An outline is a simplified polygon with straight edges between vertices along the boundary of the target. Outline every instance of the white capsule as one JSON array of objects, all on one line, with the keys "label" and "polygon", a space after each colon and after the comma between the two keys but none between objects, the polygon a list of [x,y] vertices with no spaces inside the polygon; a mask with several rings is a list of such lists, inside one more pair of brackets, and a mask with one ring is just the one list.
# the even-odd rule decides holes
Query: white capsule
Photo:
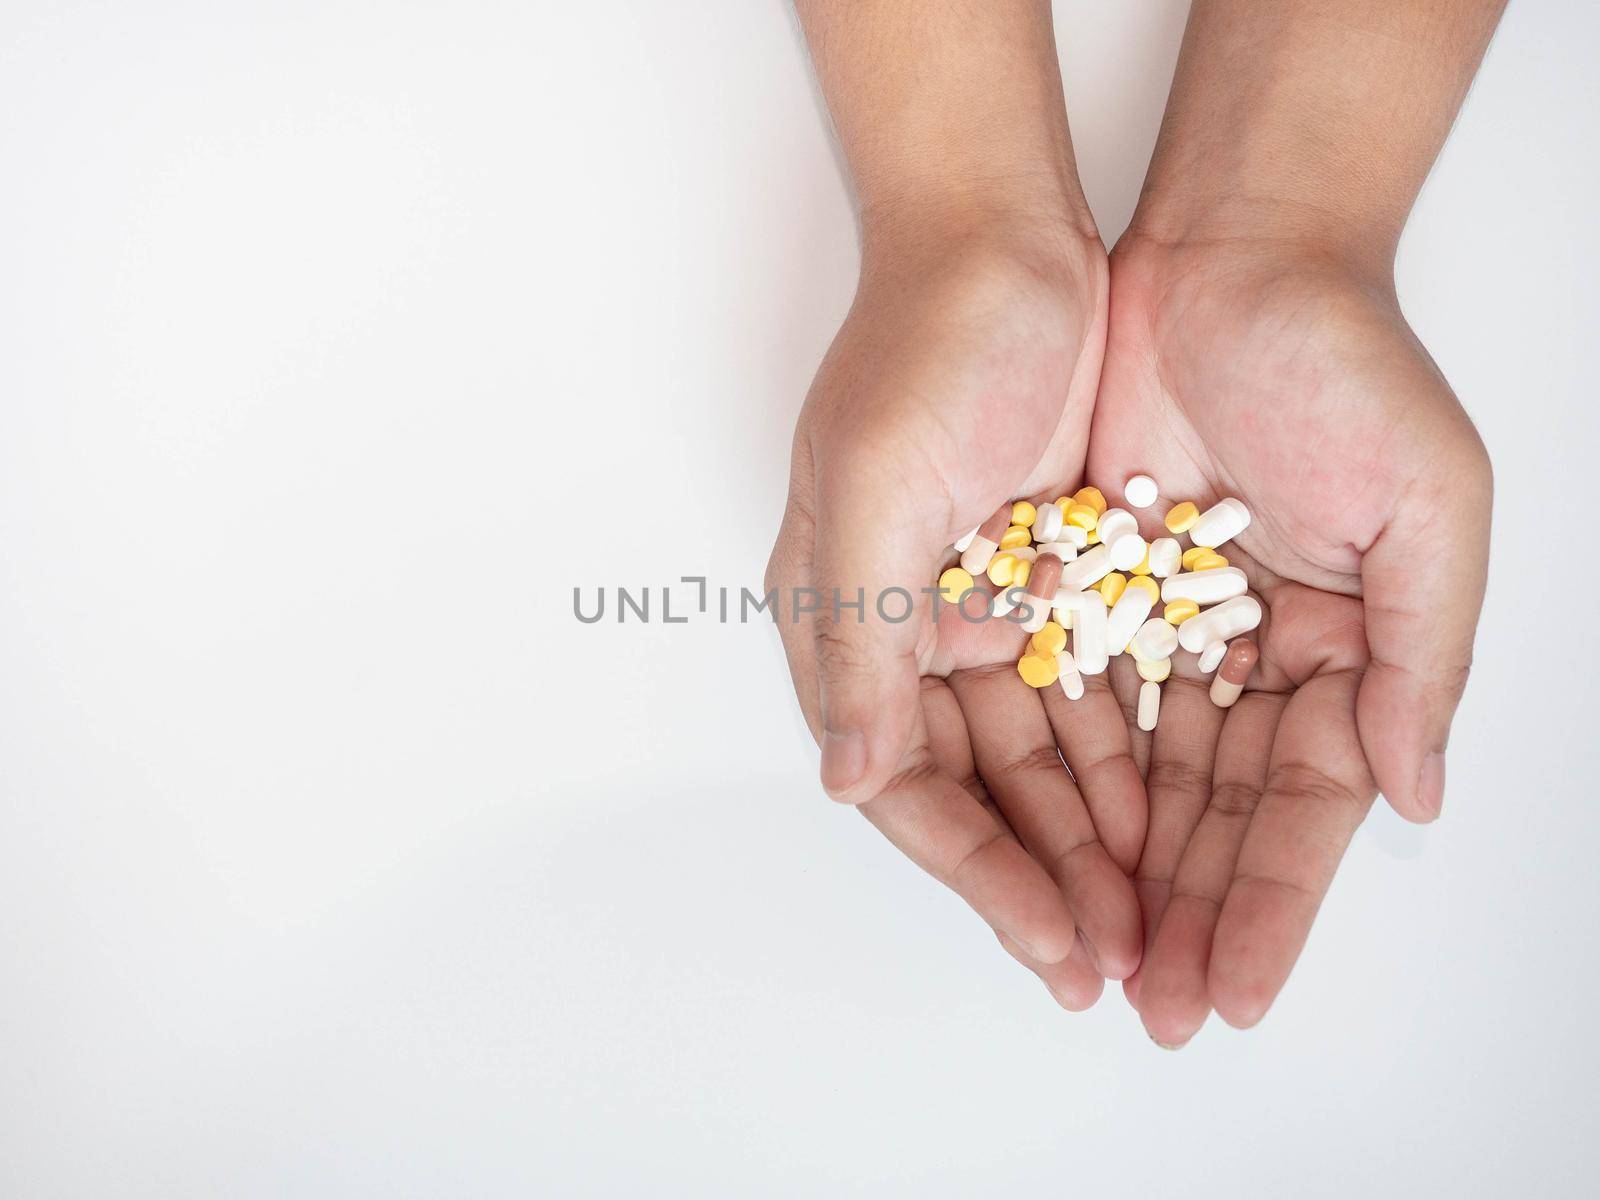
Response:
[{"label": "white capsule", "polygon": [[1227,643],[1219,640],[1209,644],[1199,653],[1198,662],[1198,669],[1203,673],[1210,673],[1218,667],[1227,650]]},{"label": "white capsule", "polygon": [[1147,508],[1156,502],[1159,492],[1155,480],[1148,475],[1138,474],[1128,479],[1124,487],[1124,496],[1130,506],[1139,509]]},{"label": "white capsule", "polygon": [[1076,701],[1084,696],[1084,686],[1081,674],[1073,656],[1069,651],[1063,650],[1057,656],[1059,676],[1058,681],[1063,692],[1068,700]]},{"label": "white capsule", "polygon": [[1102,544],[1110,546],[1119,538],[1125,535],[1138,533],[1138,519],[1127,511],[1119,508],[1109,508],[1099,519],[1097,530]]},{"label": "white capsule", "polygon": [[1127,586],[1108,615],[1106,630],[1106,648],[1108,655],[1118,655],[1124,652],[1135,633],[1149,616],[1154,602],[1147,589],[1143,587]]},{"label": "white capsule", "polygon": [[978,528],[974,527],[971,531],[964,535],[955,542],[952,548],[958,554],[964,553],[972,543],[978,534]]},{"label": "white capsule", "polygon": [[1248,589],[1248,579],[1240,568],[1229,566],[1173,575],[1164,580],[1161,589],[1162,602],[1186,599],[1204,605],[1216,603],[1244,594]]},{"label": "white capsule", "polygon": [[1109,551],[1104,545],[1096,546],[1081,554],[1073,562],[1065,564],[1059,586],[1059,591],[1078,592],[1100,581],[1112,570]]},{"label": "white capsule", "polygon": [[1160,537],[1151,542],[1149,546],[1149,563],[1152,575],[1157,578],[1164,579],[1177,573],[1181,570],[1182,549],[1178,541],[1171,537]]},{"label": "white capsule", "polygon": [[962,568],[975,577],[984,574],[987,570],[990,562],[999,548],[996,541],[980,534],[973,536],[967,547],[962,553],[960,561]]},{"label": "white capsule", "polygon": [[1262,607],[1254,597],[1244,595],[1235,597],[1206,610],[1184,622],[1178,628],[1180,644],[1186,650],[1197,653],[1216,641],[1225,641],[1256,628],[1262,617]]},{"label": "white capsule", "polygon": [[1110,561],[1114,569],[1124,571],[1130,570],[1142,563],[1149,546],[1138,533],[1128,533],[1119,536],[1109,544]]},{"label": "white capsule", "polygon": [[1140,687],[1137,712],[1137,722],[1140,729],[1147,732],[1155,730],[1158,721],[1161,698],[1161,689],[1158,683],[1146,680]]},{"label": "white capsule", "polygon": [[1225,498],[1202,514],[1188,532],[1193,545],[1214,548],[1219,547],[1238,535],[1250,524],[1251,515],[1247,507],[1240,501],[1234,498]]},{"label": "white capsule", "polygon": [[1136,657],[1152,660],[1167,659],[1178,647],[1178,630],[1162,617],[1153,617],[1140,626],[1132,642]]},{"label": "white capsule", "polygon": [[1035,542],[1046,543],[1054,542],[1059,536],[1064,523],[1062,511],[1054,503],[1046,503],[1039,506],[1031,531]]},{"label": "white capsule", "polygon": [[1081,675],[1096,675],[1104,672],[1108,664],[1106,633],[1108,621],[1104,600],[1098,592],[1084,593],[1089,599],[1076,609],[1073,633],[1073,654]]}]

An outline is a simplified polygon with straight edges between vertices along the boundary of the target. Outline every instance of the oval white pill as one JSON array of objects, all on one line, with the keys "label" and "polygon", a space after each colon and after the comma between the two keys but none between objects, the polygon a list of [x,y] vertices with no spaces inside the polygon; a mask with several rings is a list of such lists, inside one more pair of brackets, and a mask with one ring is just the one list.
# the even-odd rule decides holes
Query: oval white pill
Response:
[{"label": "oval white pill", "polygon": [[1138,474],[1128,479],[1124,487],[1124,497],[1133,508],[1144,509],[1154,504],[1159,494],[1155,480],[1148,475]]},{"label": "oval white pill", "polygon": [[1225,641],[1255,628],[1260,623],[1262,612],[1260,604],[1253,596],[1241,595],[1225,601],[1191,618],[1178,627],[1180,643],[1185,650],[1199,652],[1215,641]]},{"label": "oval white pill", "polygon": [[1154,602],[1147,589],[1140,587],[1128,586],[1109,612],[1106,627],[1106,651],[1108,655],[1118,655],[1124,652],[1133,636],[1149,616]]},{"label": "oval white pill", "polygon": [[1100,544],[1080,554],[1073,562],[1065,564],[1058,586],[1060,591],[1077,592],[1103,579],[1112,569],[1109,548]]},{"label": "oval white pill", "polygon": [[1232,566],[1171,575],[1162,582],[1161,593],[1163,602],[1188,599],[1202,605],[1217,603],[1244,594],[1248,589],[1248,579],[1240,568]]},{"label": "oval white pill", "polygon": [[1178,629],[1161,617],[1155,617],[1148,620],[1140,627],[1133,640],[1138,656],[1152,660],[1167,659],[1178,647]]},{"label": "oval white pill", "polygon": [[1073,655],[1068,651],[1063,650],[1057,654],[1058,673],[1058,681],[1063,692],[1069,701],[1081,699],[1084,694],[1083,680]]},{"label": "oval white pill", "polygon": [[1234,498],[1225,498],[1202,514],[1189,531],[1192,545],[1213,548],[1221,546],[1242,532],[1250,523],[1251,515],[1247,507],[1240,501]]},{"label": "oval white pill", "polygon": [[1137,722],[1140,729],[1147,732],[1155,729],[1158,721],[1161,697],[1161,686],[1155,682],[1147,681],[1142,684],[1139,692],[1137,712]]},{"label": "oval white pill", "polygon": [[1199,653],[1198,662],[1198,669],[1204,673],[1209,673],[1217,668],[1225,654],[1227,649],[1227,643],[1219,640],[1208,645]]},{"label": "oval white pill", "polygon": [[1104,672],[1109,662],[1106,643],[1107,612],[1103,597],[1096,591],[1085,595],[1094,599],[1087,600],[1074,612],[1073,654],[1081,675],[1096,675]]}]

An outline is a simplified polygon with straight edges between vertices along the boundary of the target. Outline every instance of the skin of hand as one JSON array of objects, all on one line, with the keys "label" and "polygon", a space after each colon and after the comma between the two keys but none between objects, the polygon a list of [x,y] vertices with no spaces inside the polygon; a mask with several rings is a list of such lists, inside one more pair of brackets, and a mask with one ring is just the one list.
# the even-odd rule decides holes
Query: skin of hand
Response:
[{"label": "skin of hand", "polygon": [[[1137,903],[1128,879],[1144,837],[1144,799],[1122,716],[1103,686],[1071,717],[1058,687],[1035,692],[1014,669],[1027,637],[1013,621],[972,619],[923,595],[950,557],[946,547],[1011,496],[1053,497],[1080,478],[1105,329],[1106,269],[1097,239],[1063,231],[1042,259],[988,246],[954,256],[944,235],[930,239],[929,254],[866,254],[858,296],[818,374],[796,429],[789,503],[766,578],[779,597],[779,622],[800,702],[814,733],[826,747],[825,712],[845,710],[901,751],[887,779],[859,807],[907,855],[964,897],[994,928],[1009,952],[1038,973],[1062,1005],[1079,1010],[1099,996],[1103,975],[1124,979],[1137,965],[1141,936]],[[913,619],[896,624],[875,618],[872,598],[895,586],[919,596]],[[781,608],[797,588],[823,591],[822,611],[793,620]],[[835,586],[849,599],[864,587],[867,612],[827,612]],[[1030,220],[1026,242],[1037,253],[1040,225]],[[1075,767],[1076,783],[1056,752],[1059,743]]]},{"label": "skin of hand", "polygon": [[[1143,840],[1146,804],[1119,712],[1101,691],[1100,720],[1076,722],[1077,783],[1056,751],[1065,698],[1028,689],[1014,668],[1025,638],[1014,622],[971,623],[947,606],[934,623],[931,588],[954,540],[1019,495],[1050,499],[1079,485],[1105,337],[1108,282],[1105,252],[1076,179],[1047,0],[928,5],[918,0],[799,0],[796,5],[854,186],[861,223],[862,263],[856,298],[817,374],[795,431],[788,505],[766,575],[801,709],[821,748],[821,782],[833,798],[855,805],[909,857],[960,894],[1069,1009],[1093,1003],[1107,976],[1126,978],[1139,961],[1140,915],[1129,877]],[[912,620],[892,621],[876,604],[898,587],[918,601]]]},{"label": "skin of hand", "polygon": [[1393,283],[1392,260],[1404,220],[1480,60],[1504,3],[1499,0],[1285,0],[1267,10],[1243,0],[1201,0],[1193,8],[1172,96],[1138,214],[1113,256],[1110,327],[1088,458],[1091,478],[1120,480],[1140,471],[1159,479],[1169,502],[1238,496],[1253,511],[1253,523],[1222,552],[1246,570],[1267,614],[1255,636],[1262,654],[1246,695],[1229,711],[1212,707],[1189,655],[1166,685],[1158,729],[1133,741],[1149,792],[1149,829],[1136,878],[1146,929],[1143,963],[1124,986],[1154,1040],[1172,1048],[1189,1040],[1212,1011],[1244,1028],[1261,1019],[1285,982],[1346,847],[1379,788],[1403,817],[1432,821],[1443,802],[1445,740],[1467,676],[1486,574],[1493,478],[1475,428],[1401,314]]}]

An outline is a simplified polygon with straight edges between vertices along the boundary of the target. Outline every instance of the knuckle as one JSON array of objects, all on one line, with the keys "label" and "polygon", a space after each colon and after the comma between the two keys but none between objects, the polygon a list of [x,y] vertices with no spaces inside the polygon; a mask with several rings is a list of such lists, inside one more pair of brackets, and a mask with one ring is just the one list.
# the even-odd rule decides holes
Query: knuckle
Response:
[{"label": "knuckle", "polygon": [[1058,750],[1053,744],[1044,743],[1025,749],[1020,752],[1002,755],[994,763],[988,773],[995,778],[1009,778],[1037,773],[1064,770],[1064,765]]},{"label": "knuckle", "polygon": [[1278,764],[1269,773],[1266,790],[1293,803],[1326,808],[1353,808],[1358,806],[1358,798],[1354,790],[1319,768],[1307,763],[1290,761]]},{"label": "knuckle", "polygon": [[1212,781],[1210,771],[1185,759],[1160,759],[1150,764],[1146,785],[1151,792],[1169,792],[1204,798],[1211,791]]}]

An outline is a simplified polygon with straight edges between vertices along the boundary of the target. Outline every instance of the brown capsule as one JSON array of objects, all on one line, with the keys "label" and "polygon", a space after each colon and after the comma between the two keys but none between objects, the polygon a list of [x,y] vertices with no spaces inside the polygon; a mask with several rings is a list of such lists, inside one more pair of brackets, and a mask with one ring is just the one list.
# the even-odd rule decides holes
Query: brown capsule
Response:
[{"label": "brown capsule", "polygon": [[1210,697],[1215,706],[1229,708],[1239,699],[1244,685],[1253,670],[1259,654],[1256,644],[1248,639],[1240,639],[1230,645],[1214,678],[1210,691]]},{"label": "brown capsule", "polygon": [[1024,632],[1037,633],[1049,619],[1052,603],[1060,581],[1063,565],[1061,558],[1052,553],[1041,553],[1031,567],[1027,591],[1030,603],[1030,614],[1023,626]]},{"label": "brown capsule", "polygon": [[998,543],[1010,524],[1011,504],[1006,502],[994,514],[979,527],[977,536]]}]

